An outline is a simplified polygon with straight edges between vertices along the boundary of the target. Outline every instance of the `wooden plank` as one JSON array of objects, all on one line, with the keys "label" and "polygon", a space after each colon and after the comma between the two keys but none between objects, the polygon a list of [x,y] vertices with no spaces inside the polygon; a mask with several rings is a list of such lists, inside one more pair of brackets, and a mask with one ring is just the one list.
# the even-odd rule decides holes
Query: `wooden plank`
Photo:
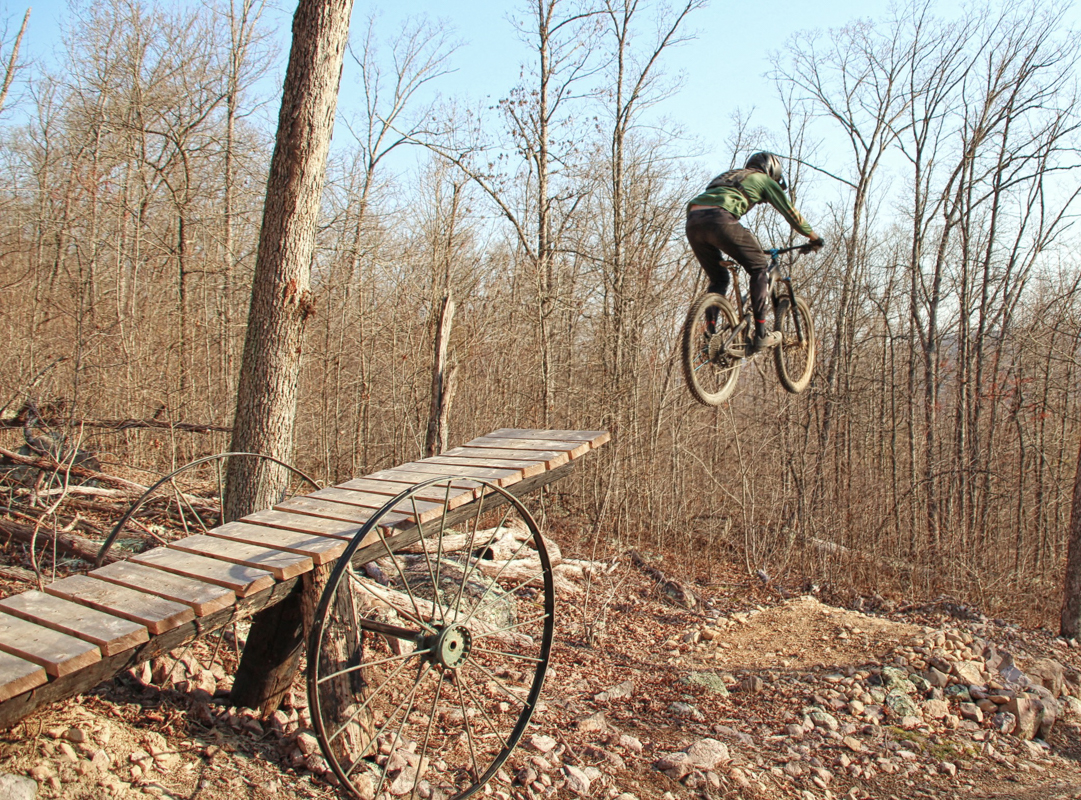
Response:
[{"label": "wooden plank", "polygon": [[204,581],[187,578],[127,560],[107,565],[88,573],[92,577],[151,594],[191,607],[197,617],[201,617],[234,604],[237,599],[233,591]]},{"label": "wooden plank", "polygon": [[268,571],[278,580],[284,580],[311,571],[314,567],[312,558],[259,545],[242,543],[202,534],[171,542],[169,547],[192,553]]},{"label": "wooden plank", "polygon": [[[397,468],[382,470],[363,477],[367,479],[384,480],[404,482],[415,484],[446,476],[426,471],[421,471],[396,467]],[[481,484],[474,481],[456,479],[451,482],[451,487],[466,488],[472,491],[474,499],[478,496],[482,488]],[[426,488],[436,491],[445,490],[445,484],[440,483]]]},{"label": "wooden plank", "polygon": [[102,654],[97,646],[77,638],[5,613],[0,613],[0,649],[11,654],[43,667],[50,677],[59,677],[75,672],[100,660]]},{"label": "wooden plank", "polygon": [[111,655],[134,647],[149,640],[148,629],[143,625],[43,592],[32,590],[0,600],[0,610],[34,623],[87,641],[98,646],[103,655]]},{"label": "wooden plank", "polygon": [[281,601],[293,591],[298,578],[273,584],[271,588],[239,600],[229,606],[183,624],[151,639],[135,649],[107,657],[81,670],[56,678],[33,690],[24,692],[0,704],[0,729],[9,728],[35,709],[90,690],[103,681],[110,680],[121,671],[170,652],[200,637],[216,631],[239,617],[244,617]]},{"label": "wooden plank", "polygon": [[402,465],[403,469],[430,473],[433,477],[443,475],[481,479],[489,481],[499,486],[509,486],[524,479],[523,470],[506,470],[476,467],[459,466],[434,463],[424,460],[417,462],[412,462]]},{"label": "wooden plank", "polygon": [[151,634],[158,635],[195,618],[195,612],[189,606],[158,596],[94,578],[88,575],[75,575],[55,582],[45,587],[47,593],[145,625]]},{"label": "wooden plank", "polygon": [[46,683],[48,679],[45,669],[40,666],[13,655],[0,651],[0,703],[10,698],[33,689]]},{"label": "wooden plank", "polygon": [[232,522],[206,532],[208,536],[221,538],[227,540],[265,546],[310,557],[316,566],[338,559],[347,546],[347,540],[326,537],[300,532],[248,524],[241,522]]},{"label": "wooden plank", "polygon": [[552,450],[566,453],[570,459],[578,458],[589,452],[591,448],[589,442],[566,442],[555,440],[525,439],[482,437],[463,444],[462,448],[503,448],[517,450],[548,451]]},{"label": "wooden plank", "polygon": [[201,556],[165,547],[159,547],[132,557],[131,562],[146,565],[178,575],[208,582],[231,590],[240,598],[274,585],[274,579],[269,571]]},{"label": "wooden plank", "polygon": [[[385,546],[393,552],[417,542],[420,538],[421,532],[415,524],[395,530],[392,536],[387,537],[386,545],[381,542],[363,543],[355,550],[351,558],[351,563],[355,566],[360,566],[385,554]],[[448,513],[446,526],[451,527],[474,518],[478,511],[492,511],[499,508],[509,501],[501,493],[490,489],[484,496]],[[575,463],[569,462],[554,470],[546,471],[538,475],[513,485],[506,490],[512,496],[521,497],[543,486],[563,478],[573,470]]]},{"label": "wooden plank", "polygon": [[566,463],[570,458],[570,453],[566,451],[554,450],[536,450],[517,448],[506,448],[468,447],[463,446],[450,449],[439,455],[478,458],[488,457],[500,459],[535,461],[541,462],[549,469],[554,469]]},{"label": "wooden plank", "polygon": [[[382,508],[391,498],[390,496],[336,487],[329,487],[304,497],[336,503],[372,509]],[[419,515],[421,523],[436,519],[441,516],[444,508],[443,504],[419,498],[410,498],[394,508],[396,512],[407,515],[412,520],[415,511]]]},{"label": "wooden plank", "polygon": [[[415,496],[420,499],[447,505],[448,509],[453,509],[470,501],[475,497],[474,490],[477,484],[469,481],[455,481],[450,484],[450,492],[446,492],[446,486],[433,486],[418,490]],[[407,482],[373,479],[369,475],[339,484],[336,488],[361,491],[379,495],[388,498],[399,494],[414,485],[415,481]]]},{"label": "wooden plank", "polygon": [[524,478],[532,477],[545,471],[547,467],[543,461],[532,461],[524,459],[513,459],[495,458],[483,456],[456,456],[443,454],[425,459],[425,463],[459,466],[516,470],[521,470]]},{"label": "wooden plank", "polygon": [[243,517],[241,522],[346,540],[351,540],[362,526],[356,523],[317,517],[300,513],[292,513],[271,509],[267,509]]},{"label": "wooden plank", "polygon": [[[285,511],[317,517],[363,524],[376,516],[376,508],[353,506],[301,496],[292,498],[275,506],[275,510]],[[391,511],[380,517],[380,526],[389,527],[404,522],[412,522],[413,516]]]},{"label": "wooden plank", "polygon": [[542,439],[546,439],[571,442],[589,442],[592,448],[597,448],[611,440],[611,434],[605,430],[583,431],[574,430],[542,429],[499,429],[488,434],[483,438]]}]

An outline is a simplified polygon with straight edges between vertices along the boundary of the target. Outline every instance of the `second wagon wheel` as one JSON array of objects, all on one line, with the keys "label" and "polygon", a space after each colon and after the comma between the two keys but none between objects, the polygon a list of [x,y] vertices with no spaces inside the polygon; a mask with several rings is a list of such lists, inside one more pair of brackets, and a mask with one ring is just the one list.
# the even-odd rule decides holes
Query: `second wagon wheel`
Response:
[{"label": "second wagon wheel", "polygon": [[[551,566],[538,525],[518,499],[490,482],[440,478],[417,485],[387,503],[358,533],[335,568],[319,604],[309,643],[308,690],[314,726],[326,760],[347,789],[364,800],[410,797],[458,800],[476,794],[508,761],[536,706],[548,662],[554,627],[554,596]],[[411,526],[385,527],[405,512],[419,522]],[[518,770],[512,759],[501,777],[506,780]]]}]

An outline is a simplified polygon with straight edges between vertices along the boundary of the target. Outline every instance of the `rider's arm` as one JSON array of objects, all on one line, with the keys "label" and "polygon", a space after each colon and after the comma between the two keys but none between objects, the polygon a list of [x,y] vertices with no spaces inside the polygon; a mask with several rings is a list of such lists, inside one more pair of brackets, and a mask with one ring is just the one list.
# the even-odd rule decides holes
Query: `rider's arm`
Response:
[{"label": "rider's arm", "polygon": [[817,238],[810,224],[804,219],[800,213],[792,204],[784,190],[773,180],[763,175],[758,188],[763,199],[775,208],[790,225],[793,229],[804,235],[813,239]]}]

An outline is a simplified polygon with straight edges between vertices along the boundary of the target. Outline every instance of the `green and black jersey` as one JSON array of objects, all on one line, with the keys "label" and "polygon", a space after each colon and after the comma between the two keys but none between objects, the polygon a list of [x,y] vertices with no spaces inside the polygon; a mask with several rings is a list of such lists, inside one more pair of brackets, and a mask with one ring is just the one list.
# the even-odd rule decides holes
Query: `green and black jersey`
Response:
[{"label": "green and black jersey", "polygon": [[764,173],[757,170],[734,170],[715,177],[702,193],[691,200],[689,205],[717,206],[731,212],[737,219],[743,216],[755,205],[761,202],[767,202],[777,210],[793,229],[806,236],[813,234],[813,229],[793,205],[780,185]]}]

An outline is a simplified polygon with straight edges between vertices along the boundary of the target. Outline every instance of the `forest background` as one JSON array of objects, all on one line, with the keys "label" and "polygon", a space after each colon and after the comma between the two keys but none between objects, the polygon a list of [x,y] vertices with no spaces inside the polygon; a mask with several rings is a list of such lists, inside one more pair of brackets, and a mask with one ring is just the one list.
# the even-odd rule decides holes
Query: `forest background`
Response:
[{"label": "forest background", "polygon": [[[765,41],[766,62],[719,55],[736,32],[697,30],[705,3],[539,0],[501,22],[522,63],[487,100],[459,89],[455,35],[446,23],[420,18],[354,23],[312,272],[317,311],[307,325],[294,463],[322,480],[337,481],[424,455],[440,329],[450,331],[441,384],[446,424],[436,438],[452,444],[499,427],[608,428],[614,443],[555,502],[584,547],[647,547],[706,565],[722,549],[784,581],[807,578],[851,591],[953,596],[993,612],[1048,625],[1058,616],[1079,431],[1077,379],[1081,317],[1076,227],[1079,182],[1078,46],[1070,7],[1020,1],[948,10],[931,3],[900,5],[879,16]],[[0,100],[0,353],[0,416],[12,416],[28,398],[70,420],[146,418],[227,428],[231,424],[273,131],[283,14],[256,0],[173,5],[112,0],[69,10],[48,58],[19,36],[22,13],[9,17],[0,42],[6,77]],[[694,405],[678,373],[676,339],[689,298],[703,284],[682,238],[684,203],[711,176],[759,148],[786,154],[793,197],[830,244],[793,271],[815,314],[820,346],[816,379],[805,395],[785,395],[769,370],[748,370],[733,401],[713,411]],[[75,425],[72,434],[114,463],[161,471],[228,448],[227,431],[127,430],[119,433]],[[669,114],[689,93],[702,108],[715,137],[705,145]],[[774,214],[755,212],[749,219],[765,243],[790,242]],[[713,45],[689,65],[684,89],[675,55],[708,38]],[[725,80],[737,99],[762,97],[769,115],[730,109]]]}]

